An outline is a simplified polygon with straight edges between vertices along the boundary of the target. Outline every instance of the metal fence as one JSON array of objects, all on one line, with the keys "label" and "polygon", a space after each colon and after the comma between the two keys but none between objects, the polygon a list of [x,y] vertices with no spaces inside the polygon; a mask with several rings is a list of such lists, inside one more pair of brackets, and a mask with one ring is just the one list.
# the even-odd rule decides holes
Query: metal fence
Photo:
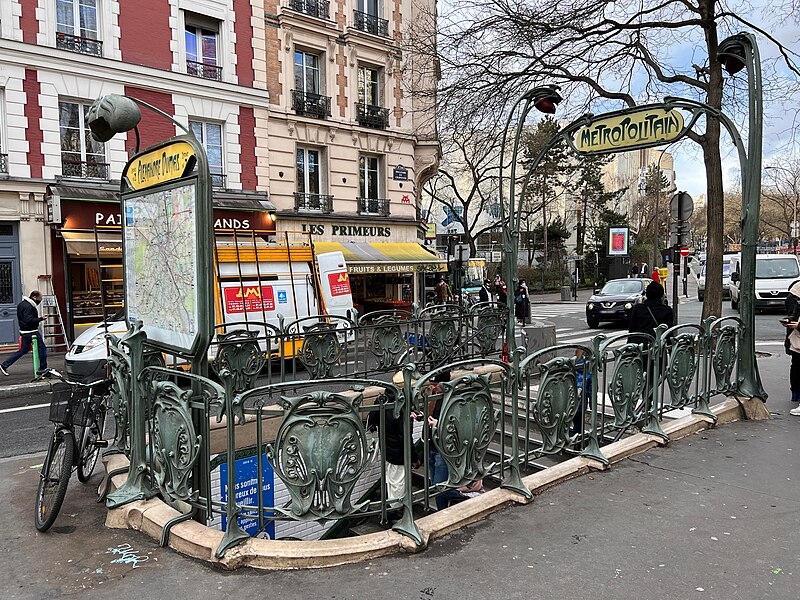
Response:
[{"label": "metal fence", "polygon": [[481,481],[529,494],[521,477],[579,454],[607,464],[602,447],[642,431],[668,440],[661,423],[691,412],[714,417],[708,408],[711,397],[737,391],[735,366],[743,326],[738,318],[709,319],[700,325],[661,326],[654,337],[640,334],[597,335],[590,344],[557,345],[528,354],[522,346],[502,361],[503,306],[487,302],[470,307],[443,305],[409,311],[383,311],[352,318],[321,316],[289,322],[218,325],[210,358],[212,379],[182,371],[182,356],[169,357],[136,344],[140,331],[111,344],[112,395],[118,435],[113,448],[132,457],[128,480],[141,498],[158,495],[182,513],[181,519],[193,518],[225,530],[217,555],[252,535],[275,537],[275,523],[334,523],[332,528],[318,530],[323,537],[335,536],[341,527],[366,518],[385,524],[398,512],[393,528],[422,543],[414,518],[463,497],[463,490]]}]

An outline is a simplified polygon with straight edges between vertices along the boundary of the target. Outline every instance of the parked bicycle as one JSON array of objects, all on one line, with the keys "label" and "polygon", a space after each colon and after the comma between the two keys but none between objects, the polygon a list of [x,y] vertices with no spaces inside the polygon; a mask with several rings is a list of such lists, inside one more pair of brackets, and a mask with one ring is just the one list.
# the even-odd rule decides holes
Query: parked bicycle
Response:
[{"label": "parked bicycle", "polygon": [[54,423],[54,429],[40,475],[36,498],[35,515],[35,526],[41,532],[47,531],[55,521],[61,508],[73,469],[77,470],[78,479],[83,483],[88,482],[95,468],[101,447],[108,447],[106,433],[107,421],[106,417],[109,409],[108,380],[100,380],[89,383],[81,383],[68,380],[57,371],[50,369],[45,374],[62,382],[53,384],[49,420]]}]

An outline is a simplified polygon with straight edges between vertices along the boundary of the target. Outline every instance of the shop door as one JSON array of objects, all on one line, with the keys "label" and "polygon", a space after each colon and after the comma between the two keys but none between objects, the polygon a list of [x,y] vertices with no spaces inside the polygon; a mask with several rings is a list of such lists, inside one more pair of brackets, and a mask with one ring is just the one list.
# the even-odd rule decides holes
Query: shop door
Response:
[{"label": "shop door", "polygon": [[15,343],[18,339],[18,324],[16,318],[16,304],[22,299],[22,294],[20,278],[19,247],[16,230],[16,223],[0,223],[0,344],[6,344]]}]

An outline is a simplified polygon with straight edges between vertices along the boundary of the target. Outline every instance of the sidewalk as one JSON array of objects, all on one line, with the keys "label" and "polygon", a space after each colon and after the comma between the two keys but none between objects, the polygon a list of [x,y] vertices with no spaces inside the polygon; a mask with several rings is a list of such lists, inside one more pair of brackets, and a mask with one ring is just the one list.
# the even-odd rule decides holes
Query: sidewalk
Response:
[{"label": "sidewalk", "polygon": [[104,528],[105,508],[94,503],[93,485],[81,486],[74,477],[58,521],[49,534],[37,534],[32,523],[33,501],[40,455],[0,461],[0,501],[7,508],[0,513],[0,566],[5,599],[61,598],[73,594],[85,598],[159,598],[170,588],[176,599],[210,596],[225,598],[267,593],[287,600],[306,598],[429,600],[526,599],[658,600],[663,598],[756,599],[797,599],[800,595],[800,493],[797,482],[800,418],[788,416],[787,384],[789,360],[783,353],[758,359],[770,399],[768,405],[776,414],[772,421],[740,422],[709,430],[629,458],[605,472],[593,472],[544,492],[531,505],[513,507],[434,542],[426,552],[322,570],[267,573],[245,570],[226,574],[162,548],[142,533]]},{"label": "sidewalk", "polygon": [[[49,383],[45,381],[34,381],[33,355],[30,351],[8,369],[9,376],[5,376],[0,373],[0,399],[23,395],[40,388],[49,388]],[[65,352],[48,353],[48,367],[64,373],[64,362]],[[16,351],[13,349],[7,352],[0,352],[0,360]]]}]

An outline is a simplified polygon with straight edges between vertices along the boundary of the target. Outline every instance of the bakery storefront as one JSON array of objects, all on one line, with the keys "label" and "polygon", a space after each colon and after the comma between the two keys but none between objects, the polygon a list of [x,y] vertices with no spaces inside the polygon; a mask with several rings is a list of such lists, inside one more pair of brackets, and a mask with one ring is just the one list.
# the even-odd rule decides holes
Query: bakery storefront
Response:
[{"label": "bakery storefront", "polygon": [[[91,187],[50,185],[47,196],[47,220],[51,227],[51,239],[54,289],[65,319],[65,325],[69,339],[74,340],[85,328],[101,322],[105,315],[111,315],[124,308],[124,275],[122,251],[120,201],[117,187],[100,185]],[[274,210],[264,194],[214,192],[214,208],[215,230],[228,232],[250,230],[274,231]]]},{"label": "bakery storefront", "polygon": [[395,309],[410,310],[412,303],[423,303],[425,274],[443,273],[447,271],[447,265],[444,259],[433,251],[421,244],[421,232],[416,222],[406,220],[367,222],[360,220],[349,222],[345,220],[303,221],[291,218],[280,218],[279,229],[304,231],[310,234],[316,254],[338,251],[343,253],[350,278],[354,306],[362,314],[376,310]]}]

